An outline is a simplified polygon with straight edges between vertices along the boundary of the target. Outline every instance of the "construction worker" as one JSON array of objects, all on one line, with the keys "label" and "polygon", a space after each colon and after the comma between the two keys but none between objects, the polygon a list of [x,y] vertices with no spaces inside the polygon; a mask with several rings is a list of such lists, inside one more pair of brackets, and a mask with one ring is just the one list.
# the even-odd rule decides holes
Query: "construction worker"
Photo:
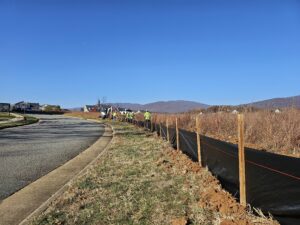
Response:
[{"label": "construction worker", "polygon": [[130,118],[131,116],[130,120],[131,118],[131,123],[133,123],[135,118],[135,116],[134,112],[131,112]]},{"label": "construction worker", "polygon": [[129,122],[129,118],[130,120],[129,116],[129,112],[126,112],[126,122]]},{"label": "construction worker", "polygon": [[131,123],[132,119],[132,116],[130,111],[128,114],[128,120],[129,118],[128,122]]},{"label": "construction worker", "polygon": [[144,115],[145,125],[145,127],[148,129],[150,129],[151,125],[151,114],[147,109]]},{"label": "construction worker", "polygon": [[115,110],[113,113],[113,120],[117,120],[117,112]]}]

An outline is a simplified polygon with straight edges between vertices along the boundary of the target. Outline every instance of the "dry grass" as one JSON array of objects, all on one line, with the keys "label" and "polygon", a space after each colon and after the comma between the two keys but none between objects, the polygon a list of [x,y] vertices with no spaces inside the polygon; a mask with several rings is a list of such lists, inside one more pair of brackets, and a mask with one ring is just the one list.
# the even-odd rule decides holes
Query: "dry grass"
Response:
[{"label": "dry grass", "polygon": [[[246,146],[290,156],[299,157],[300,155],[300,110],[296,109],[285,109],[279,114],[269,111],[265,111],[249,112],[245,113],[245,136]],[[230,113],[220,112],[222,113],[209,113],[200,115],[201,121],[201,133],[208,136],[235,143],[237,142],[237,116]],[[194,113],[186,113],[184,114],[159,114],[154,116],[154,122],[161,122],[165,123],[167,117],[171,123],[175,124],[175,118],[179,117],[179,127],[191,131],[195,131],[195,119],[198,114]]]},{"label": "dry grass", "polygon": [[78,117],[86,119],[98,119],[100,115],[100,113],[98,112],[69,112],[64,114],[65,116]]},{"label": "dry grass", "polygon": [[135,224],[219,224],[223,221],[230,225],[245,224],[278,224],[269,218],[257,217],[237,204],[233,198],[226,192],[222,190],[216,179],[205,169],[201,169],[196,163],[192,163],[185,155],[171,149],[167,143],[142,130],[123,123],[114,123],[115,135],[112,146],[108,150],[89,171],[72,184],[66,192],[54,202],[44,213],[30,223],[33,224]]}]

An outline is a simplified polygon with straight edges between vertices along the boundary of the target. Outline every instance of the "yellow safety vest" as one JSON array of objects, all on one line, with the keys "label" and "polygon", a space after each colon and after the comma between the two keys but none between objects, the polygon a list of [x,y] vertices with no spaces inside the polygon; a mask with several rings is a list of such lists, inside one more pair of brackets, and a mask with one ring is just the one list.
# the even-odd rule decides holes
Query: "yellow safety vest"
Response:
[{"label": "yellow safety vest", "polygon": [[144,115],[145,120],[151,120],[151,113],[150,112],[146,112]]}]

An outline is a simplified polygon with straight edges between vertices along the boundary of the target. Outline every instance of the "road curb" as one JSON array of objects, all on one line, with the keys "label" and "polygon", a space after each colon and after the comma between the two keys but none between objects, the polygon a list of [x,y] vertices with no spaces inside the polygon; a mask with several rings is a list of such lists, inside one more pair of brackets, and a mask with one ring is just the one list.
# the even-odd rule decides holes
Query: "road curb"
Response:
[{"label": "road curb", "polygon": [[[19,225],[26,225],[36,216],[43,212],[51,203],[67,190],[72,183],[81,176],[84,175],[91,166],[110,148],[114,135],[114,131],[112,127],[112,126],[102,123],[107,127],[105,128],[109,127],[112,131],[112,138],[108,144],[99,155],[84,168],[67,183],[60,189],[55,193],[45,202],[38,208],[22,221]],[[100,121],[92,120],[88,120],[91,121],[101,123]],[[104,134],[105,136],[105,133],[108,131],[105,131]]]},{"label": "road curb", "polygon": [[[59,185],[56,186],[60,189],[54,191],[51,195],[48,199],[41,201],[37,201],[36,205],[41,204],[35,209],[31,204],[31,206],[34,211],[20,213],[21,217],[12,219],[13,222],[10,222],[9,218],[1,222],[0,223],[1,225],[14,224],[19,224],[23,225],[27,224],[36,216],[42,212],[73,183],[76,179],[84,174],[96,161],[98,159],[110,148],[114,135],[114,130],[110,125],[102,123],[105,127],[105,130],[102,136],[91,146],[78,155],[77,156],[51,172],[25,187],[13,195],[3,200],[0,204],[0,208],[5,201],[7,206],[12,203],[20,202],[18,196],[12,197],[15,195],[25,196],[25,200],[28,193],[23,189],[27,189],[29,193],[34,194],[34,190],[39,190],[45,185],[47,181],[51,183],[51,178],[56,174],[60,175],[60,172],[69,171],[74,167],[76,167],[76,162],[80,164],[80,160],[87,160],[93,154],[98,155],[89,162],[87,162],[82,169],[72,176],[68,174],[66,177],[71,176],[71,178],[59,188]],[[13,207],[10,208],[3,212],[9,213],[13,213]],[[103,144],[104,149],[99,150]],[[21,212],[24,207],[23,203],[23,208],[18,210]],[[100,121],[96,121],[92,121],[100,123]],[[97,148],[99,151],[95,152]],[[22,218],[23,214],[25,216]],[[3,208],[5,209],[5,205]],[[46,198],[46,196],[43,197]],[[4,213],[1,214],[4,215]]]}]

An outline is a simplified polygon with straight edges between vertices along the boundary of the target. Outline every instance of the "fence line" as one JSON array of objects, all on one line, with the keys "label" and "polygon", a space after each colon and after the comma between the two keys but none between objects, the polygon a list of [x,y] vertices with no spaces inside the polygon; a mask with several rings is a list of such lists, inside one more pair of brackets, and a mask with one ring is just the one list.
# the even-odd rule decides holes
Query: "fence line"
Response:
[{"label": "fence line", "polygon": [[[176,118],[175,128],[170,127],[168,119],[165,126],[156,124],[151,122],[151,126],[145,128],[155,133],[156,131],[163,138],[172,144],[174,148],[180,150],[189,156],[193,160],[198,162],[200,166],[206,166],[220,181],[224,188],[233,194],[238,193],[238,197],[242,205],[246,206],[247,203],[254,207],[259,208],[266,214],[270,213],[281,222],[287,224],[292,224],[291,221],[296,221],[300,225],[300,172],[299,167],[300,163],[300,159],[257,150],[244,147],[244,116],[238,115],[238,131],[239,142],[238,146],[226,142],[200,135],[201,127],[201,122],[200,118],[196,117],[196,132],[185,131],[179,128],[178,123],[178,119]],[[134,123],[143,128],[146,124],[140,121]]]}]

